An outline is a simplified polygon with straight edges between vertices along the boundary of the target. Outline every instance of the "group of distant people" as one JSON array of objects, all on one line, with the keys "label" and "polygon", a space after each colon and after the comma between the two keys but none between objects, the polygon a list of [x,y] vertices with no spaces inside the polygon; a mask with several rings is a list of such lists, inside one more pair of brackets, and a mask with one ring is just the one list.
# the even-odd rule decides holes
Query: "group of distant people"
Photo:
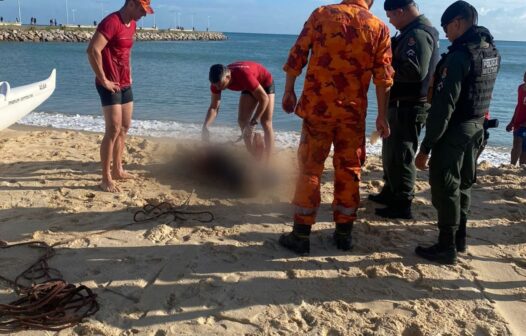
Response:
[{"label": "group of distant people", "polygon": [[[376,128],[383,141],[382,155],[385,185],[378,195],[369,195],[369,199],[386,206],[375,211],[379,217],[410,219],[417,168],[429,171],[433,206],[438,210],[439,241],[430,247],[418,246],[415,251],[422,258],[444,264],[455,264],[458,252],[466,252],[466,229],[470,209],[471,187],[475,180],[476,159],[484,139],[484,122],[501,62],[501,58],[489,30],[478,25],[478,14],[475,8],[465,1],[454,1],[443,13],[440,24],[451,44],[447,53],[440,57],[437,31],[412,0],[385,0],[384,8],[390,21],[400,33],[391,39],[387,25],[369,11],[375,0],[344,0],[339,4],[322,6],[316,9],[307,20],[283,67],[286,77],[282,106],[284,112],[297,114],[303,121],[298,157],[300,171],[293,202],[295,207],[292,232],[282,235],[278,242],[284,247],[301,255],[310,253],[310,234],[320,206],[320,183],[325,161],[333,147],[334,185],[333,217],[336,226],[333,237],[337,249],[348,251],[353,248],[352,231],[360,202],[359,187],[362,165],[365,159],[365,122],[367,107],[367,94],[371,79],[375,85],[378,104]],[[126,135],[131,123],[133,108],[132,77],[130,65],[130,54],[137,21],[147,14],[153,13],[149,0],[126,0],[122,9],[106,17],[99,25],[87,51],[90,63],[96,76],[96,87],[101,99],[107,128],[100,149],[103,172],[101,187],[104,191],[119,192],[116,180],[134,178],[122,167],[122,157]],[[238,124],[248,151],[255,154],[254,137],[257,124],[264,130],[265,163],[271,159],[274,146],[274,133],[272,125],[276,89],[272,75],[263,65],[249,61],[239,61],[228,65],[214,64],[209,71],[211,102],[202,129],[202,140],[209,141],[209,128],[218,114],[223,89],[240,91]],[[512,130],[524,153],[526,126],[526,85],[519,87],[520,106],[507,129]],[[307,65],[303,92],[298,100],[295,89],[295,81]],[[425,124],[426,134],[419,146],[419,136]]]}]

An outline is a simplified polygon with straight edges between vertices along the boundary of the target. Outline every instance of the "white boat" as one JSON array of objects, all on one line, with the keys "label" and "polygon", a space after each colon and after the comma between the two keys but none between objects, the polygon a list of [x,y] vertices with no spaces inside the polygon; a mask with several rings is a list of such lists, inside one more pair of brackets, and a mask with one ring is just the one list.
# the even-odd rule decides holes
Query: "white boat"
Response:
[{"label": "white boat", "polygon": [[34,110],[51,96],[55,89],[56,85],[56,70],[54,69],[49,78],[43,81],[34,83],[27,85],[14,88],[10,88],[9,82],[0,82],[0,131],[12,125]]}]

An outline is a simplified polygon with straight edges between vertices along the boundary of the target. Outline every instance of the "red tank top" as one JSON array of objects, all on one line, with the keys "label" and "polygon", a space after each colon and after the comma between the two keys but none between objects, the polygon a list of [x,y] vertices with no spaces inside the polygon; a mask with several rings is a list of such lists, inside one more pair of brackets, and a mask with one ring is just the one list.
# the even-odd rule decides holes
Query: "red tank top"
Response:
[{"label": "red tank top", "polygon": [[518,91],[518,101],[515,113],[515,116],[513,126],[515,129],[519,128],[522,124],[526,124],[526,92],[525,90],[526,84],[523,84],[519,86]]}]

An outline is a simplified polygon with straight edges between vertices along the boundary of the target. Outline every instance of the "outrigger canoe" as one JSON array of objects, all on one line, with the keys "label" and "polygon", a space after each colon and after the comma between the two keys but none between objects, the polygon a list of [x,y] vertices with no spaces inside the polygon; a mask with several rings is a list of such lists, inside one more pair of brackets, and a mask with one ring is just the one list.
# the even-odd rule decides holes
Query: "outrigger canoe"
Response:
[{"label": "outrigger canoe", "polygon": [[56,85],[56,70],[54,69],[48,79],[38,82],[14,88],[10,88],[10,85],[6,82],[0,82],[0,131],[12,125],[34,110],[51,96],[55,89]]}]

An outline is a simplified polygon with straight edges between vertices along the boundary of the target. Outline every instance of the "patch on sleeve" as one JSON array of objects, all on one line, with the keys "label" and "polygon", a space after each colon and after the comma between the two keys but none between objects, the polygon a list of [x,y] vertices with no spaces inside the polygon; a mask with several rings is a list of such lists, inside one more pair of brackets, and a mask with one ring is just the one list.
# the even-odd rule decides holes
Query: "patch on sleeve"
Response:
[{"label": "patch on sleeve", "polygon": [[416,45],[416,41],[414,37],[410,37],[408,41],[408,46],[411,47],[415,46]]},{"label": "patch on sleeve", "polygon": [[415,50],[411,49],[409,49],[406,53],[408,57],[415,57],[416,55],[416,54]]}]

